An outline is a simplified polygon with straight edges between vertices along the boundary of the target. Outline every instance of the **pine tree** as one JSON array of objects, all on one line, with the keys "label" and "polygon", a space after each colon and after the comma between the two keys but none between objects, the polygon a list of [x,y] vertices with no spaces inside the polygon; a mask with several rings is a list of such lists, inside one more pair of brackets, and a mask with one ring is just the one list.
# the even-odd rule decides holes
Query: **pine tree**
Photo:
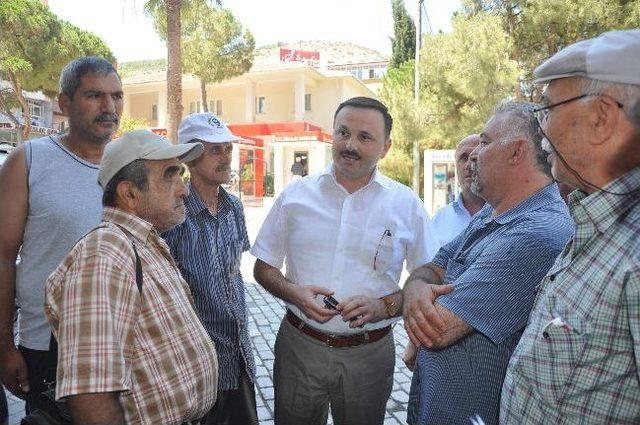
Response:
[{"label": "pine tree", "polygon": [[394,38],[391,39],[392,43],[392,54],[390,68],[397,68],[402,64],[409,60],[414,59],[415,55],[415,50],[416,28],[412,19],[409,15],[404,5],[404,0],[391,0],[393,20],[394,20]]}]

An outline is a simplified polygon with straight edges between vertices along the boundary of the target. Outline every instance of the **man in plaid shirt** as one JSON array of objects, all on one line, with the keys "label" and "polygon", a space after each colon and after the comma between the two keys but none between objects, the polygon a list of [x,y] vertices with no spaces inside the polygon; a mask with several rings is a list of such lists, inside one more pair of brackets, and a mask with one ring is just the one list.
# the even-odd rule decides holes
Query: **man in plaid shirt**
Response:
[{"label": "man in plaid shirt", "polygon": [[548,84],[543,96],[543,106],[537,111],[554,177],[577,188],[568,198],[569,207],[576,224],[575,234],[540,284],[528,325],[511,359],[502,390],[500,421],[506,424],[546,424],[555,423],[624,424],[640,424],[640,231],[640,30],[610,32],[569,46],[556,54],[535,70],[536,82]]},{"label": "man in plaid shirt", "polygon": [[46,282],[45,311],[58,341],[58,357],[56,397],[66,399],[76,424],[178,424],[203,417],[216,401],[217,375],[217,359],[215,347],[194,311],[190,291],[159,232],[168,230],[185,219],[184,197],[189,193],[181,178],[182,165],[180,161],[192,161],[204,151],[201,144],[173,145],[166,139],[145,130],[129,132],[106,146],[97,179],[104,190],[103,199],[104,210],[101,225],[81,239]]}]

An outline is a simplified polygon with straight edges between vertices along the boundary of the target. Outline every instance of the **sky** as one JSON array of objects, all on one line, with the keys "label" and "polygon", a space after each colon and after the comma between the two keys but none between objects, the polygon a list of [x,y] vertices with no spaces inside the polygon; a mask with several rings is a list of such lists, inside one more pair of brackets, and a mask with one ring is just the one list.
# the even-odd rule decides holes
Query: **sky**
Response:
[{"label": "sky", "polygon": [[[390,54],[391,48],[389,37],[393,35],[393,22],[391,14],[391,0],[223,0],[223,6],[229,8],[240,22],[253,33],[257,46],[302,40],[345,41]],[[93,32],[106,42],[120,63],[135,60],[165,58],[167,49],[155,32],[151,21],[143,11],[145,0],[49,0],[49,9],[59,17],[83,29]],[[460,8],[460,0],[442,0],[434,1],[424,0],[431,31],[450,31],[452,13]],[[412,16],[416,18],[418,0],[405,0],[405,6]],[[423,15],[423,31],[429,30]]]}]

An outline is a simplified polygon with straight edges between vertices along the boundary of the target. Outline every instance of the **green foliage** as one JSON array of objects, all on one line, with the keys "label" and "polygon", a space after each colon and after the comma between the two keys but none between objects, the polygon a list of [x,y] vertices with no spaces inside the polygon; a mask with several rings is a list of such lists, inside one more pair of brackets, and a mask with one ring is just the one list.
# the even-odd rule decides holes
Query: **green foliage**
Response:
[{"label": "green foliage", "polygon": [[538,88],[528,83],[532,76],[533,71],[538,65],[564,47],[579,40],[596,36],[604,31],[637,27],[640,19],[640,0],[464,0],[464,15],[469,17],[479,13],[491,13],[500,17],[503,27],[513,42],[512,59],[516,60],[524,71],[522,77],[523,83],[522,88],[523,95],[535,100],[538,94]]},{"label": "green foliage", "polygon": [[379,167],[383,174],[407,186],[411,187],[412,177],[412,173],[411,169],[412,159],[410,154],[408,154],[402,149],[392,145],[392,147],[384,158],[379,163]]},{"label": "green foliage", "polygon": [[391,136],[393,140],[392,150],[402,150],[409,158],[411,155],[411,144],[413,140],[419,140],[424,137],[425,129],[428,124],[428,117],[423,108],[423,104],[416,105],[414,99],[414,61],[410,60],[394,69],[389,69],[383,78],[383,83],[380,94],[381,98],[389,109],[394,119],[394,123]]},{"label": "green foliage", "polygon": [[134,130],[141,129],[145,129],[149,127],[148,123],[145,119],[141,118],[135,118],[128,116],[123,115],[120,121],[119,128],[117,133],[115,137],[120,137],[124,133]]},{"label": "green foliage", "polygon": [[511,40],[503,30],[498,17],[487,14],[479,14],[467,19],[458,16],[453,19],[453,29],[451,33],[426,36],[420,64],[420,100],[430,119],[426,131],[425,138],[427,142],[421,148],[453,148],[459,140],[471,133],[479,131],[497,103],[505,98],[514,96],[519,76],[522,72],[515,61],[510,58],[513,47]]},{"label": "green foliage", "polygon": [[183,20],[183,50],[184,70],[198,77],[202,84],[219,82],[248,71],[252,65],[255,42],[251,33],[247,30],[243,31],[241,23],[235,19],[230,10],[226,9],[218,9],[205,5],[201,5],[194,8],[196,18],[187,21]]},{"label": "green foliage", "polygon": [[[163,41],[167,41],[167,17],[166,13],[165,0],[146,0],[144,8],[146,14],[153,18],[153,24],[155,30]],[[181,19],[182,23],[200,19],[197,12],[200,7],[215,4],[221,6],[221,0],[182,0],[180,9]]]},{"label": "green foliage", "polygon": [[392,69],[384,76],[381,97],[389,109],[394,119],[394,126],[392,134],[393,144],[388,156],[380,165],[384,170],[402,182],[410,182],[412,169],[411,146],[413,140],[421,140],[420,149],[435,148],[452,148],[466,135],[479,131],[497,103],[501,100],[514,95],[520,69],[510,57],[512,43],[502,28],[498,17],[484,13],[465,19],[462,15],[454,18],[452,32],[426,36],[424,41],[420,64],[420,101],[417,105],[413,99],[414,62],[410,60],[396,69]]},{"label": "green foliage", "polygon": [[[11,85],[10,89],[5,89],[0,97],[0,111],[12,117],[11,110],[18,103],[22,108],[23,116],[28,117],[28,105],[22,95],[22,91],[41,91],[52,98],[57,93],[59,76],[62,69],[68,62],[78,56],[91,55],[102,56],[114,62],[114,56],[106,45],[96,36],[59,19],[39,0],[0,0],[0,78],[9,81]],[[28,137],[28,124],[22,137]]]},{"label": "green foliage", "polygon": [[391,39],[392,43],[392,54],[390,62],[390,68],[396,68],[407,61],[415,58],[416,27],[412,19],[409,15],[404,5],[404,0],[391,0],[393,20],[394,22],[394,37]]},{"label": "green foliage", "polygon": [[75,57],[86,55],[98,55],[114,62],[114,56],[106,45],[96,36],[59,19],[45,6],[39,0],[6,0],[0,2],[0,75],[6,80],[10,80],[8,73],[15,75],[22,89],[30,91],[41,91],[50,96],[57,94],[59,74],[64,65]]},{"label": "green foliage", "polygon": [[10,0],[0,2],[0,74],[2,78],[9,81],[14,77],[23,90],[34,91],[41,90],[50,93],[56,91],[57,85],[54,81],[53,75],[59,72],[69,54],[68,49],[63,37],[63,24],[38,0]]},{"label": "green foliage", "polygon": [[409,182],[411,170],[411,140],[422,139],[421,148],[452,148],[464,136],[480,130],[493,109],[500,100],[511,97],[537,99],[539,88],[530,82],[533,70],[546,59],[564,47],[579,40],[592,37],[609,30],[637,27],[640,20],[640,0],[462,0],[462,11],[453,18],[453,32],[424,37],[420,64],[420,102],[417,106],[413,100],[413,63],[409,62],[389,71],[383,80],[381,96],[394,116],[393,145],[388,157],[380,164],[386,172],[404,182]]}]

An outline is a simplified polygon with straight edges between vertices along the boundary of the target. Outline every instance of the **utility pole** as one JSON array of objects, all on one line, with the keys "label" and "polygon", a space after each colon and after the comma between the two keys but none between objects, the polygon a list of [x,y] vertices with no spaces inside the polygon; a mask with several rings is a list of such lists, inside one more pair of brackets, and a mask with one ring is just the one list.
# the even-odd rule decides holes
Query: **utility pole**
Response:
[{"label": "utility pole", "polygon": [[[419,64],[422,36],[422,8],[424,0],[418,0],[418,10],[416,30],[415,56],[414,73],[414,93],[415,111],[418,112],[419,98]],[[419,196],[420,192],[420,168],[421,164],[420,157],[420,151],[419,140],[414,140],[412,149],[413,163],[413,172],[412,187],[414,192]]]}]

